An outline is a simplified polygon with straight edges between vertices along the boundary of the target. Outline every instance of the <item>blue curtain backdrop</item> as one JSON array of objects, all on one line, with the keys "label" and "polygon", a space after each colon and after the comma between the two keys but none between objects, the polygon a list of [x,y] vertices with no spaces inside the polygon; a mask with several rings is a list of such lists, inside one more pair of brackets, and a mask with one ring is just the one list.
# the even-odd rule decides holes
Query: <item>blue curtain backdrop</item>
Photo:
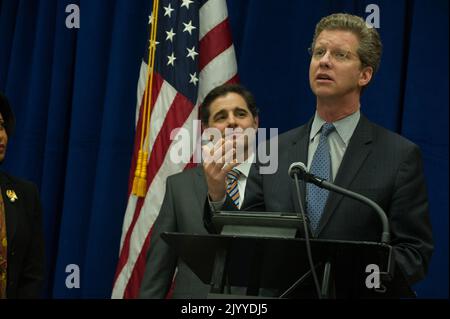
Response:
[{"label": "blue curtain backdrop", "polygon": [[[6,160],[0,169],[35,182],[39,187],[43,204],[48,274],[44,296],[58,298],[109,298],[118,255],[121,228],[127,200],[127,188],[133,140],[137,82],[141,56],[145,49],[150,0],[70,0],[0,0],[0,88],[11,100],[17,119],[17,132],[11,137]],[[228,0],[229,12],[238,61],[241,82],[254,92],[261,111],[261,127],[278,127],[280,133],[306,122],[314,112],[315,100],[308,83],[309,56],[307,52],[315,25],[321,17],[334,12],[347,12],[366,17],[365,7],[374,2],[380,9],[380,32],[384,46],[381,68],[362,98],[362,112],[375,122],[401,134],[419,145],[424,157],[430,204],[430,211],[436,248],[427,278],[414,287],[421,298],[448,298],[448,108],[448,0],[373,1]],[[65,284],[66,268],[69,263],[79,265],[81,273],[80,289],[68,289]],[[81,29],[66,29],[66,6],[73,3],[80,6]]]}]

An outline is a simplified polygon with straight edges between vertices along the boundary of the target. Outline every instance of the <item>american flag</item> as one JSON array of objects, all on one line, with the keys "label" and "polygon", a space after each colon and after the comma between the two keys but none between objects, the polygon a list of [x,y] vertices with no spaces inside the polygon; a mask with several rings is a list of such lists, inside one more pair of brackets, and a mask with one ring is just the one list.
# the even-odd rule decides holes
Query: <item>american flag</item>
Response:
[{"label": "american flag", "polygon": [[[159,212],[164,197],[166,177],[179,172],[192,164],[176,163],[170,160],[169,152],[174,146],[170,138],[171,130],[182,127],[191,132],[195,129],[193,123],[198,117],[198,107],[208,92],[216,86],[229,82],[237,82],[237,67],[234,48],[231,37],[226,2],[225,0],[160,0],[158,13],[155,64],[152,87],[152,100],[150,127],[147,137],[148,141],[147,190],[144,199],[131,193],[143,122],[142,112],[148,75],[148,50],[142,62],[137,91],[136,126],[135,144],[129,183],[128,202],[123,224],[119,258],[113,285],[112,298],[136,298],[144,272],[147,252],[153,224]],[[155,11],[149,17],[149,25],[154,23]]]}]

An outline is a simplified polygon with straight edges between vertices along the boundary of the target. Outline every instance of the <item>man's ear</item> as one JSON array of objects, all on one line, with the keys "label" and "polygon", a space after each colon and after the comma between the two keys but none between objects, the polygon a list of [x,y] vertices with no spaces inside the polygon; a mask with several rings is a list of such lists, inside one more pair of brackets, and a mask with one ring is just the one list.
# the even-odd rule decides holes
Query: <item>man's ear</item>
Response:
[{"label": "man's ear", "polygon": [[360,77],[358,83],[360,87],[363,87],[367,85],[370,81],[373,75],[373,68],[369,66],[366,67],[365,67],[361,70]]}]

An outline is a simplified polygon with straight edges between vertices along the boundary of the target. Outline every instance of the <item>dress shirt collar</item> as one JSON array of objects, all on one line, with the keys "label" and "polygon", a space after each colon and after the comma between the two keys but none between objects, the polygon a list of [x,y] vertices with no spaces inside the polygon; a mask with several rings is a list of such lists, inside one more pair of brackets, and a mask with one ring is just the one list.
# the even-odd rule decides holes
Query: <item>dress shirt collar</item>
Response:
[{"label": "dress shirt collar", "polygon": [[[344,143],[348,145],[351,137],[359,121],[360,117],[360,111],[358,110],[350,115],[335,122],[332,123],[335,127],[336,131]],[[314,138],[320,131],[323,125],[326,121],[321,118],[316,111],[314,119],[311,127],[310,136],[310,143]]]},{"label": "dress shirt collar", "polygon": [[256,155],[252,154],[247,158],[247,160],[235,167],[239,172],[247,178],[249,175],[250,169]]}]

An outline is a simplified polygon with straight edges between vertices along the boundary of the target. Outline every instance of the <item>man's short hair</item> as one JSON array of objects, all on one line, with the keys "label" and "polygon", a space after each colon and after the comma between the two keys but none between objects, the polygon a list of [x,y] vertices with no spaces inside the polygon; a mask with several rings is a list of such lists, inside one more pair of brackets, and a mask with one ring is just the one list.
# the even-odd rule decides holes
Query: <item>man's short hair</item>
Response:
[{"label": "man's short hair", "polygon": [[322,31],[327,30],[335,30],[350,31],[358,37],[359,41],[359,46],[357,53],[362,63],[362,67],[372,67],[374,75],[377,71],[380,63],[382,51],[382,44],[378,31],[373,27],[369,27],[363,19],[357,16],[343,13],[336,13],[323,18],[319,22],[316,26],[311,48],[314,49],[317,38]]},{"label": "man's short hair", "polygon": [[256,105],[255,99],[251,93],[243,86],[239,84],[224,84],[215,88],[208,93],[199,109],[200,115],[200,119],[203,125],[207,126],[209,121],[210,113],[210,106],[217,98],[225,96],[229,93],[235,93],[241,96],[246,102],[247,106],[253,117],[257,116],[259,111]]},{"label": "man's short hair", "polygon": [[8,136],[9,138],[12,133],[13,133],[15,126],[15,119],[14,114],[11,108],[8,100],[6,96],[1,92],[0,93],[0,112],[3,118],[5,129]]}]

